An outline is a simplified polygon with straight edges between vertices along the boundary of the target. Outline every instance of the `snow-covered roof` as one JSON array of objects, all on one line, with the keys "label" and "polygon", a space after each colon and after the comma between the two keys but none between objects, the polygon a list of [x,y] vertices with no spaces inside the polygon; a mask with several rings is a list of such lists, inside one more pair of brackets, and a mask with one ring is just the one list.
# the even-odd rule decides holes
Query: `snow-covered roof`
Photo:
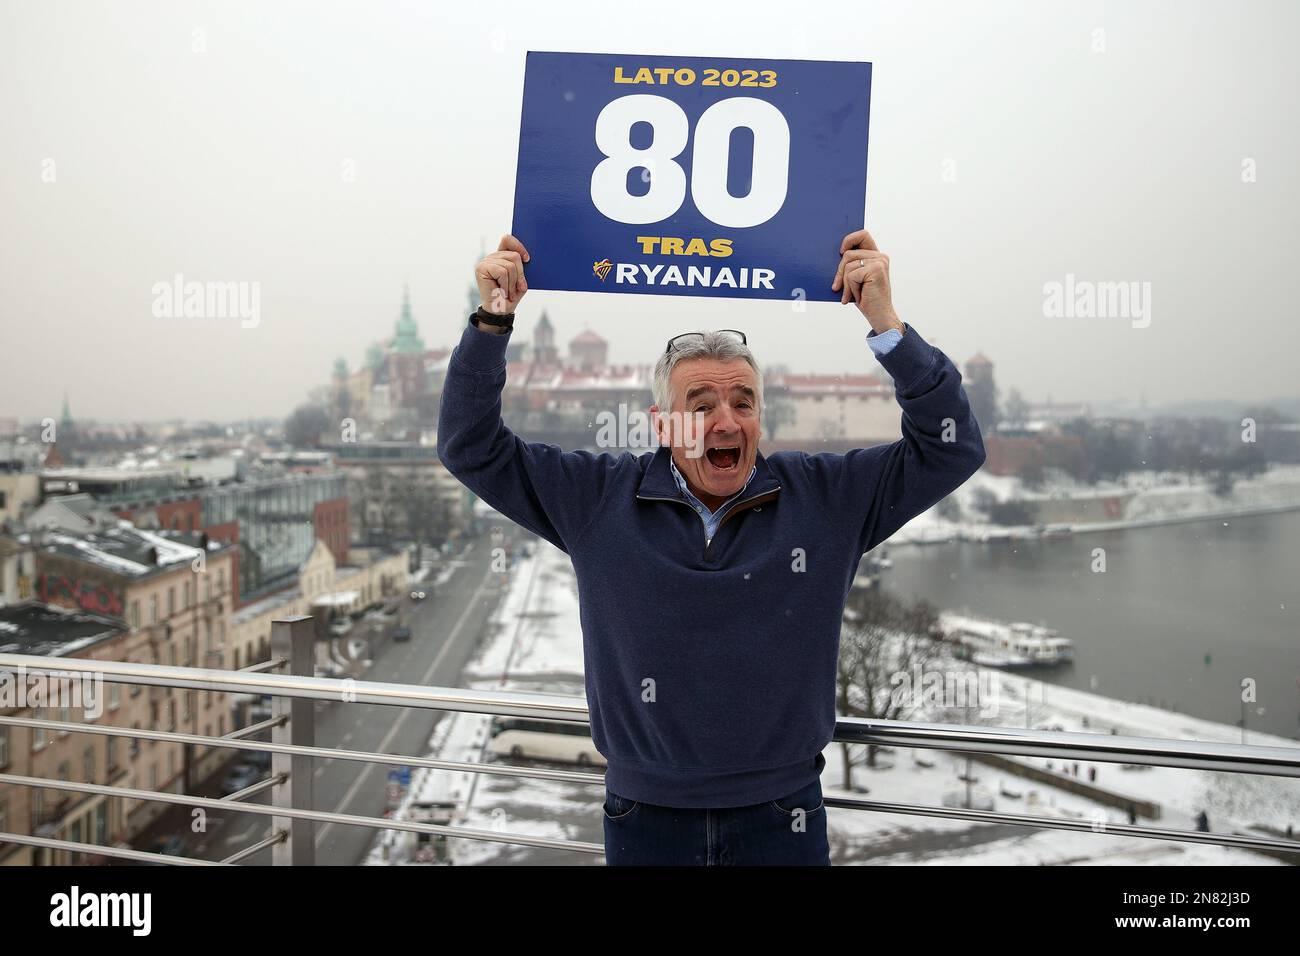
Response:
[{"label": "snow-covered roof", "polygon": [[204,551],[217,552],[227,546],[194,532],[151,532],[125,524],[115,527],[84,535],[76,535],[51,531],[40,536],[38,544],[46,553],[54,553],[92,564],[118,575],[138,578],[177,567],[184,563],[194,563]]},{"label": "snow-covered roof", "polygon": [[879,376],[858,374],[833,375],[823,374],[786,374],[771,378],[765,383],[767,388],[785,390],[792,398],[807,395],[877,395],[893,397],[893,387]]},{"label": "snow-covered roof", "polygon": [[0,653],[5,653],[41,656],[64,656],[91,645],[117,636],[128,630],[124,623],[106,617],[35,602],[28,602],[10,606],[0,606]]}]

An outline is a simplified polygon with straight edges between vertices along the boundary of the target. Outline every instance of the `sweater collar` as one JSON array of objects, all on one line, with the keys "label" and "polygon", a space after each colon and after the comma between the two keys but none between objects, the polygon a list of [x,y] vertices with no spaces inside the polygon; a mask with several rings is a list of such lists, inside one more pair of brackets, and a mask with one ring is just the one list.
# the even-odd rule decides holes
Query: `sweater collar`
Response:
[{"label": "sweater collar", "polygon": [[[654,453],[638,487],[637,496],[643,498],[667,498],[685,500],[672,473],[670,448],[661,445]],[[780,490],[780,486],[762,453],[757,452],[753,473],[742,493],[745,498]]]},{"label": "sweater collar", "polygon": [[742,488],[725,500],[715,509],[711,509],[692,493],[686,480],[670,456],[669,461],[670,471],[679,489],[691,504],[701,506],[710,517],[726,509],[728,505],[743,497],[757,471],[757,465],[752,466],[750,474]]}]

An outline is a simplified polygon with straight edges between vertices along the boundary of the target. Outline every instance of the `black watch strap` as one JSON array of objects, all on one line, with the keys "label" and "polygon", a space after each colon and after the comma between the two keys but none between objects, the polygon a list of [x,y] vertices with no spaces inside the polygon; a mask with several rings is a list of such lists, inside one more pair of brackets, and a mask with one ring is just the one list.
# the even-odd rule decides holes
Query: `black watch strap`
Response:
[{"label": "black watch strap", "polygon": [[515,316],[513,312],[503,315],[490,312],[480,306],[471,317],[479,324],[485,324],[501,328],[512,329]]}]

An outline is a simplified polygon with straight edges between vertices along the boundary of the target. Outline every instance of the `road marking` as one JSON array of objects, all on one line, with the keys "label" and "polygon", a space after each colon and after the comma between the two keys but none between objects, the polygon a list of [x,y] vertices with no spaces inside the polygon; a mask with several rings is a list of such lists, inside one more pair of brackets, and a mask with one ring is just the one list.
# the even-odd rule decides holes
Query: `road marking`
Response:
[{"label": "road marking", "polygon": [[[464,610],[445,641],[442,648],[418,683],[427,685],[447,652],[454,643],[456,636],[476,606],[475,598],[483,591],[492,575],[491,569],[488,565],[485,569],[484,578],[475,593],[467,603]],[[365,771],[358,775],[336,808],[336,812],[347,813],[351,803],[363,785],[367,783],[372,772],[379,768],[380,764],[367,764]],[[376,752],[387,752],[388,746],[411,712],[412,708],[403,708],[397,719],[376,748]],[[326,823],[316,833],[315,842],[318,847],[334,824]]]}]

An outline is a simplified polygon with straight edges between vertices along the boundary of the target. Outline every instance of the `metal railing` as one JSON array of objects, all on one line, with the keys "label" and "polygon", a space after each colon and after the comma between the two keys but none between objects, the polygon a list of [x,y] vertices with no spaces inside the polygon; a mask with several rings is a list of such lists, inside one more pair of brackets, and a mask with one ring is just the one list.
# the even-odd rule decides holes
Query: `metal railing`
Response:
[{"label": "metal railing", "polygon": [[[604,773],[464,761],[316,746],[314,702],[329,701],[586,723],[590,718],[583,698],[515,692],[500,692],[314,677],[314,619],[298,616],[273,623],[271,660],[237,671],[78,659],[0,654],[0,670],[55,676],[86,674],[112,683],[273,696],[272,718],[218,737],[107,725],[0,716],[1,725],[271,753],[272,763],[268,779],[221,798],[53,779],[0,772],[0,784],[271,816],[271,835],[219,861],[234,864],[270,847],[274,865],[313,865],[315,824],[337,824],[603,855],[601,844],[313,809],[313,764],[319,759],[603,785]],[[926,749],[989,755],[1066,758],[1147,766],[1300,777],[1300,749],[995,727],[839,718],[833,739],[835,743]],[[1217,833],[951,807],[913,805],[827,795],[826,807],[1237,847],[1300,856],[1300,842],[1236,833]],[[209,861],[34,835],[0,832],[0,842],[170,865],[210,865]],[[271,805],[248,803],[247,798],[271,790]],[[248,739],[269,729],[271,741]],[[287,665],[287,675],[268,672]]]}]

